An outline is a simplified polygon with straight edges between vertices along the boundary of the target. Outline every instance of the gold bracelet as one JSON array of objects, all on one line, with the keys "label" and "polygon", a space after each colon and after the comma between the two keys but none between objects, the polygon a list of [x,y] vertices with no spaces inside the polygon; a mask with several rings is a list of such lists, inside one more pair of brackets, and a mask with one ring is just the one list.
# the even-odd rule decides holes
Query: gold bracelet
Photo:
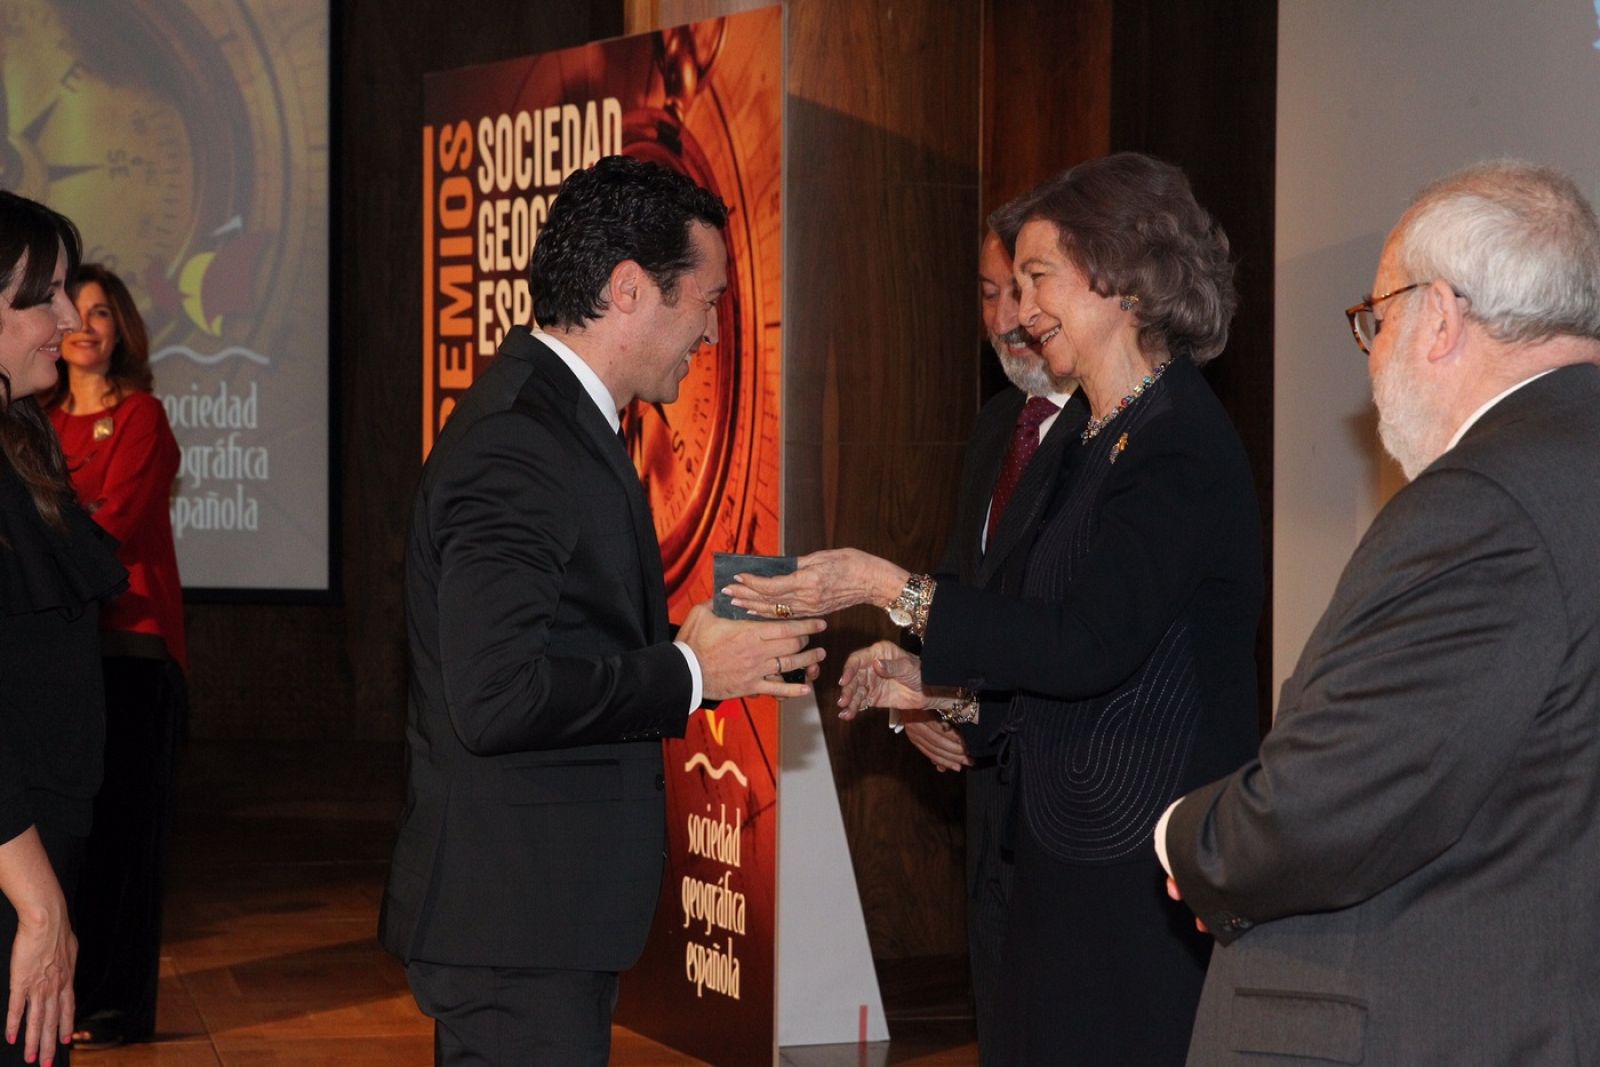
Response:
[{"label": "gold bracelet", "polygon": [[935,707],[934,712],[944,725],[951,726],[969,724],[977,721],[979,708],[978,696],[974,691],[959,687],[956,692],[956,699],[948,709]]},{"label": "gold bracelet", "polygon": [[925,636],[929,611],[936,586],[934,579],[925,573],[909,576],[899,595],[884,607],[894,625],[909,629],[920,638]]}]

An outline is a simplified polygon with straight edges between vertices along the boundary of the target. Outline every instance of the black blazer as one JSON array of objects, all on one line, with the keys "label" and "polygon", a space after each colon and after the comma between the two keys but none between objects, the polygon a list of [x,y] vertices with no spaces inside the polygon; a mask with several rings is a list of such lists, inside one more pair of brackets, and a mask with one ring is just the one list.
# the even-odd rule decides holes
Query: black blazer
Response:
[{"label": "black blazer", "polygon": [[1153,858],[1148,836],[1164,806],[1184,792],[1242,764],[1256,744],[1254,637],[1265,592],[1259,514],[1246,457],[1231,423],[1194,365],[1180,357],[1157,385],[1087,445],[1072,441],[1071,471],[1034,538],[1020,595],[959,584],[938,585],[924,641],[923,676],[930,684],[1016,691],[1005,729],[1020,740],[1022,808],[1036,837],[1061,859],[1109,863],[1136,854]]},{"label": "black blazer", "polygon": [[[985,548],[982,540],[995,487],[1016,421],[1028,399],[1026,393],[1009,386],[983,405],[964,452],[957,517],[935,578],[1012,594],[1020,591],[1026,561],[1049,501],[1065,478],[1066,466],[1077,450],[1077,437],[1090,416],[1081,392],[1073,392],[1020,479],[991,544]],[[989,754],[1011,698],[1011,692],[991,689],[981,694],[983,705],[977,725],[962,729],[970,753],[976,756]]]},{"label": "black blazer", "polygon": [[[1017,419],[1028,398],[1022,391],[1009,386],[983,405],[964,451],[956,520],[935,578],[1003,592],[1019,592],[1028,554],[1049,501],[1064,478],[1063,466],[1077,450],[1077,436],[1088,419],[1089,409],[1080,392],[1074,393],[1050,427],[1020,479],[987,551],[982,541],[993,493]],[[1012,696],[1010,691],[982,691],[979,723],[960,728],[969,753],[979,761],[964,774],[966,790],[966,873],[969,892],[976,901],[983,897],[988,880],[1008,881],[994,867],[1000,860],[1011,799],[993,758]]]},{"label": "black blazer", "polygon": [[670,640],[659,552],[646,497],[622,444],[560,357],[519,327],[509,334],[493,364],[462,398],[429,456],[415,500],[406,559],[406,607],[411,663],[408,727],[408,788],[380,921],[380,939],[400,959],[462,965],[623,970],[641,953],[659,890],[665,845],[661,737],[683,735],[693,688],[689,668]]}]

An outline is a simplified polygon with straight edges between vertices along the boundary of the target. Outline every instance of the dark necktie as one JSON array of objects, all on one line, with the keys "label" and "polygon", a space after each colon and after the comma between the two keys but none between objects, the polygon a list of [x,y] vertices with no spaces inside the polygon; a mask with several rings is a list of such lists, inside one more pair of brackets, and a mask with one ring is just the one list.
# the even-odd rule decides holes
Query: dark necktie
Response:
[{"label": "dark necktie", "polygon": [[1040,443],[1039,429],[1042,423],[1061,410],[1046,397],[1030,397],[1019,415],[994,488],[986,537],[992,541],[1005,510],[1020,481],[1023,473],[1038,450]]}]

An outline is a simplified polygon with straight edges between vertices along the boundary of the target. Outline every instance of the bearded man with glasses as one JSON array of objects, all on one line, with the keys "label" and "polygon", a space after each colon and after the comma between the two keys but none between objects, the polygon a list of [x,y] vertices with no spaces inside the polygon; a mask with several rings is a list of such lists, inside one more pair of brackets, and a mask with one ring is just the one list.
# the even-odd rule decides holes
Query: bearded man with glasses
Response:
[{"label": "bearded man with glasses", "polygon": [[1275,725],[1253,763],[1175,802],[1156,829],[1156,847],[1171,875],[1169,893],[1184,898],[1217,940],[1193,1035],[1189,1064],[1259,1063],[1265,1055],[1336,1063],[1593,1065],[1600,1045],[1600,892],[1600,329],[1600,227],[1593,208],[1565,175],[1510,160],[1471,167],[1423,189],[1386,240],[1370,296],[1345,312],[1372,378],[1383,443],[1411,480],[1372,522],[1282,693]]}]

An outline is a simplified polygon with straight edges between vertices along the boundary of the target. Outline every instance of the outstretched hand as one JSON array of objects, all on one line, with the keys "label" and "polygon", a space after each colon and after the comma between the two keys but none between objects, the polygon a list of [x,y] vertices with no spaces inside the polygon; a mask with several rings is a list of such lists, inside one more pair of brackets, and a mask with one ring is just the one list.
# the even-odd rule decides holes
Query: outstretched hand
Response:
[{"label": "outstretched hand", "polygon": [[862,604],[886,605],[897,596],[910,576],[909,572],[891,562],[853,548],[818,551],[798,558],[796,570],[792,574],[766,577],[740,575],[722,591],[730,596],[733,604],[755,616],[765,618],[824,615]]}]

